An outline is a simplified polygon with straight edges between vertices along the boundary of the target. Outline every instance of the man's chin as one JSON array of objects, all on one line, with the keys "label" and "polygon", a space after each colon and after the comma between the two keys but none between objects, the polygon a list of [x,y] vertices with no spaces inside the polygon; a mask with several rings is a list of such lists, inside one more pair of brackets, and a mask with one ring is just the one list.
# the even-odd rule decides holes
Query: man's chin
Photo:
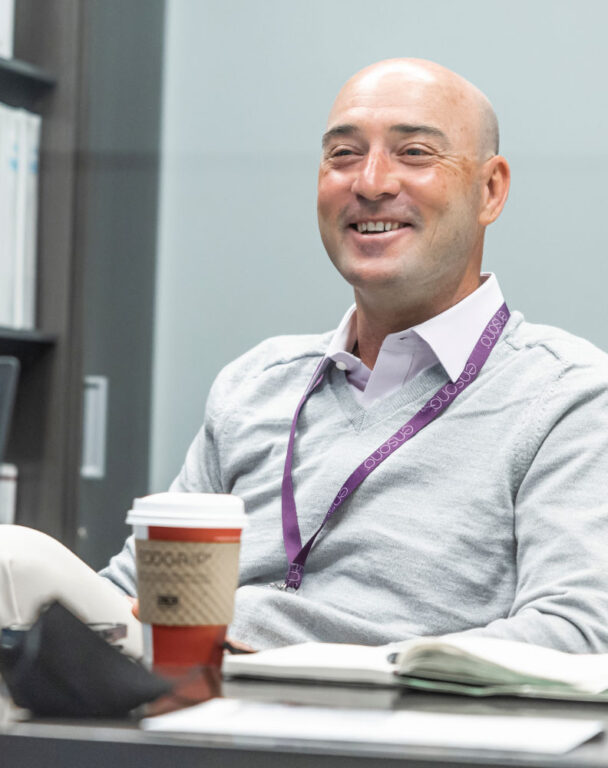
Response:
[{"label": "man's chin", "polygon": [[410,282],[406,276],[399,272],[388,270],[353,270],[346,273],[342,273],[343,278],[354,288],[355,292],[361,295],[370,294],[375,294],[379,295],[388,294],[402,293]]},{"label": "man's chin", "polygon": [[407,259],[408,263],[404,263],[405,259],[403,254],[394,255],[385,253],[382,257],[372,258],[355,254],[341,259],[332,259],[334,265],[346,281],[355,288],[379,288],[404,284],[416,279],[416,276],[421,270],[415,268],[414,257]]}]

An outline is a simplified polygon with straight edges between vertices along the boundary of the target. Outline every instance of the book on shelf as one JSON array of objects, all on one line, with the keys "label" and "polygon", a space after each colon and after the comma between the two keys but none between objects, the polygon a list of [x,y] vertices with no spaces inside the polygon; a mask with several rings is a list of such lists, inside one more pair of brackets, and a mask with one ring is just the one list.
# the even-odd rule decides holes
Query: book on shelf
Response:
[{"label": "book on shelf", "polygon": [[35,326],[38,196],[38,171],[41,119],[38,115],[0,104],[0,326],[32,330]]},{"label": "book on shelf", "polygon": [[17,145],[16,122],[13,118],[13,110],[5,105],[0,104],[0,325],[13,326],[14,284],[15,260],[14,255],[14,232],[16,228],[17,179],[17,160],[16,149]]},{"label": "book on shelf", "polygon": [[15,0],[0,0],[0,58],[13,58],[14,21]]},{"label": "book on shelf", "polygon": [[252,653],[224,657],[223,674],[229,677],[241,677],[408,687],[412,689],[463,694],[478,697],[508,695],[555,699],[588,700],[608,700],[608,654],[572,654],[521,642],[467,635],[463,633],[438,637],[425,637],[382,646],[368,646],[328,643],[306,643]]},{"label": "book on shelf", "polygon": [[11,524],[15,523],[16,507],[17,483],[18,470],[16,466],[12,464],[0,463],[0,524]]}]

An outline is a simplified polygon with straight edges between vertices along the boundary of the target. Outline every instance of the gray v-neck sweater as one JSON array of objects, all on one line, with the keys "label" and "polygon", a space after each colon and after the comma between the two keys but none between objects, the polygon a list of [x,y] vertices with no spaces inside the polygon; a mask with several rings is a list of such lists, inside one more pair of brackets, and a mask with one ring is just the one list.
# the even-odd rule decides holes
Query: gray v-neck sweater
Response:
[{"label": "gray v-neck sweater", "polygon": [[[443,414],[381,464],[348,499],[324,529],[308,559],[303,583],[298,593],[283,592],[270,584],[284,581],[286,566],[281,523],[281,485],[287,441],[294,410],[332,335],[275,338],[267,340],[226,367],[218,377],[209,396],[205,422],[189,450],[184,467],[172,487],[173,491],[235,493],[244,499],[250,523],[244,535],[232,638],[262,648],[310,640],[379,644],[410,637],[463,631],[536,643],[574,652],[608,651],[608,356],[587,342],[554,328],[528,324],[515,312],[479,377]],[[303,542],[315,531],[346,477],[367,456],[409,419],[448,379],[440,364],[422,373],[393,394],[364,410],[356,401],[342,372],[333,367],[302,410],[295,441],[293,480]],[[135,590],[131,540],[103,573],[128,593]]]}]

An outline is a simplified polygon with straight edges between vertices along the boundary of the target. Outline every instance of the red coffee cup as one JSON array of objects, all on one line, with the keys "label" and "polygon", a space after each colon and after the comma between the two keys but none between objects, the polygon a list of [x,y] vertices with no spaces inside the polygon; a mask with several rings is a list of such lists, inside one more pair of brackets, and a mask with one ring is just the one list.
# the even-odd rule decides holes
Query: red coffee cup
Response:
[{"label": "red coffee cup", "polygon": [[221,666],[226,628],[232,619],[235,593],[238,582],[238,566],[241,532],[246,523],[243,501],[238,497],[226,494],[163,493],[136,499],[126,521],[134,528],[140,618],[143,624],[144,660],[151,666]]}]

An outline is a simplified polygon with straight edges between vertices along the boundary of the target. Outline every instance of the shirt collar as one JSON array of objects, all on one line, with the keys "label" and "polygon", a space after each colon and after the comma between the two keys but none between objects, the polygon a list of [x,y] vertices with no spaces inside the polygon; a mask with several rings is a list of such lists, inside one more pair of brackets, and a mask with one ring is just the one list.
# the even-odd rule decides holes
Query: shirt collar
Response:
[{"label": "shirt collar", "polygon": [[[488,322],[505,301],[497,279],[493,273],[482,273],[482,284],[472,293],[453,306],[432,318],[409,329],[386,336],[385,343],[393,338],[411,332],[415,333],[428,344],[452,381],[456,381],[462,372],[468,358]],[[327,349],[326,356],[338,363],[347,363],[351,368],[352,352],[356,341],[356,306],[352,305],[347,311],[334,334]]]},{"label": "shirt collar", "polygon": [[353,304],[346,312],[334,334],[330,342],[326,352],[326,357],[335,359],[336,354],[345,352],[350,354],[354,348],[357,339],[356,330],[356,304]]},{"label": "shirt collar", "polygon": [[495,274],[485,273],[480,276],[485,280],[477,289],[455,305],[436,316],[412,328],[432,349],[453,382],[457,380],[463,370],[468,359],[487,324],[504,302],[503,296]]}]

